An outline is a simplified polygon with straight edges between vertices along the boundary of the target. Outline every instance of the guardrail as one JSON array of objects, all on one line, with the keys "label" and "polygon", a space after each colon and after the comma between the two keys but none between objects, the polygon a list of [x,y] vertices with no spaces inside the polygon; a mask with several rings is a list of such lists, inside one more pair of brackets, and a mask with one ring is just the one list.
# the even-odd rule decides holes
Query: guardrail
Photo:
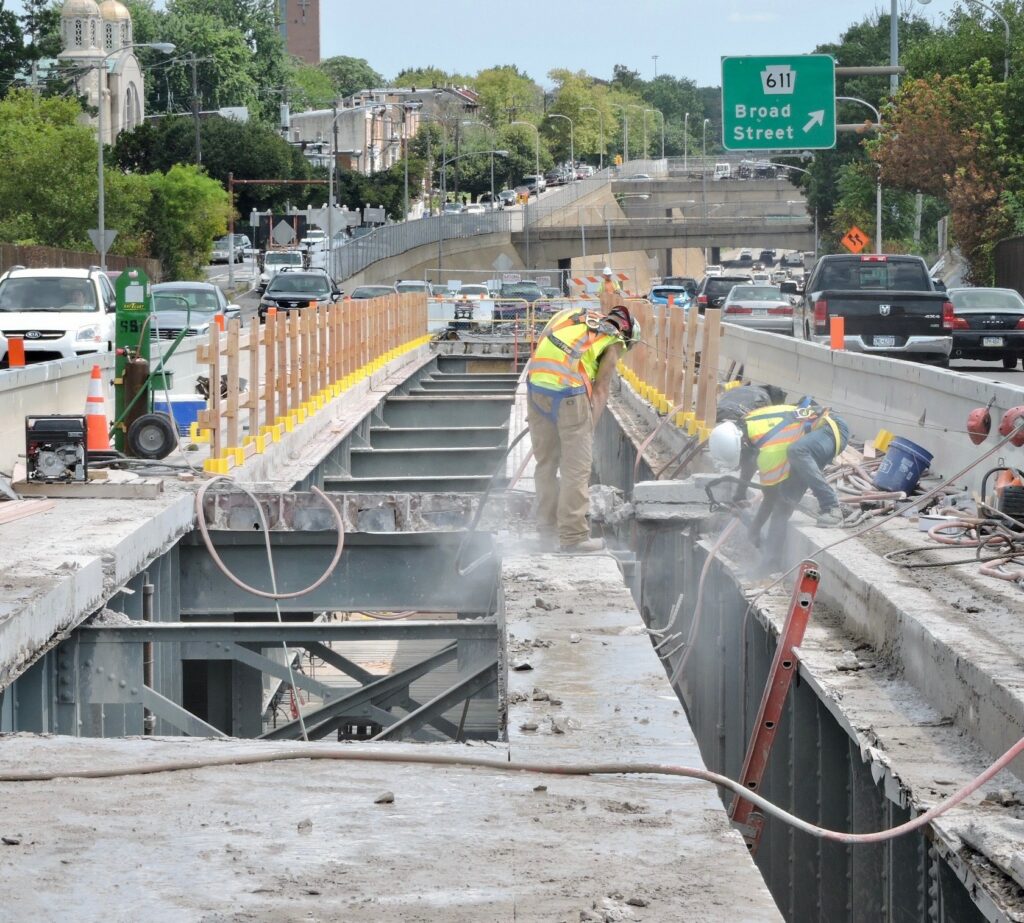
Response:
[{"label": "guardrail", "polygon": [[[749,209],[749,203],[739,202],[723,206],[719,203],[709,207],[710,214],[703,216],[701,203],[685,208],[674,208],[682,214],[670,216],[666,215],[667,207],[628,207],[628,214],[623,216],[620,206],[578,206],[575,210],[565,207],[550,210],[542,206],[531,207],[531,212],[538,210],[537,220],[529,222],[530,227],[563,227],[620,226],[646,224],[658,225],[692,223],[696,222],[705,223],[746,221],[757,222],[770,221],[803,225],[810,221],[804,208],[799,204],[789,205],[785,203],[763,203],[777,208],[777,213],[771,214],[722,214],[733,209]],[[515,232],[522,230],[514,221],[511,229]]]},{"label": "guardrail", "polygon": [[191,433],[195,442],[210,443],[210,456],[203,465],[208,472],[224,474],[304,422],[307,417],[388,361],[427,341],[427,300],[422,294],[406,294],[308,307],[285,313],[269,312],[264,326],[254,317],[243,327],[237,318],[230,320],[223,335],[212,325],[207,343],[199,345],[197,362],[206,365],[211,388],[206,410],[201,411]]}]

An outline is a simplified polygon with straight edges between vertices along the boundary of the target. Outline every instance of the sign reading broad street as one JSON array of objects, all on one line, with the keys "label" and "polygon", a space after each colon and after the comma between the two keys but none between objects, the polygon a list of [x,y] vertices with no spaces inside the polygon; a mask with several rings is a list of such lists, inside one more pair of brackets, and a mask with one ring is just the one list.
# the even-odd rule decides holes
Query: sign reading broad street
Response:
[{"label": "sign reading broad street", "polygon": [[759,57],[723,57],[722,63],[723,146],[728,150],[797,150],[834,148],[836,141],[835,63],[830,55],[794,55]]}]

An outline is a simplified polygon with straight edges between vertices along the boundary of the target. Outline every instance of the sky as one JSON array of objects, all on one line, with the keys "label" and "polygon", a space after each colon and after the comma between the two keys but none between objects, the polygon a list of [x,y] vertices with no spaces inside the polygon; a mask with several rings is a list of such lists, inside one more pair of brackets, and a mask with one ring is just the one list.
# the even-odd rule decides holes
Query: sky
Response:
[{"label": "sky", "polygon": [[[434,65],[448,71],[470,73],[500,64],[514,64],[544,86],[549,84],[547,73],[554,68],[584,70],[596,77],[610,78],[614,64],[625,64],[647,80],[654,76],[654,55],[658,55],[656,71],[694,80],[699,85],[719,85],[721,56],[810,53],[818,44],[835,41],[851,24],[879,10],[889,11],[891,3],[880,0],[578,0],[449,0],[442,4],[395,0],[386,4],[321,0],[321,52],[324,57],[343,55],[364,58],[388,79],[405,67]],[[938,24],[956,5],[955,0],[934,0],[926,6],[912,0],[899,0],[900,10],[910,8]]]}]

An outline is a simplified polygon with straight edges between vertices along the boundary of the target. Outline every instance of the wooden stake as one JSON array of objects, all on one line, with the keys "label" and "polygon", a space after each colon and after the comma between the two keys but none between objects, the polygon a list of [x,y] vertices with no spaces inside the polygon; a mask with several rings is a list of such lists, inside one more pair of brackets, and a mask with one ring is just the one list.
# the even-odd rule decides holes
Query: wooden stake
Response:
[{"label": "wooden stake", "polygon": [[240,321],[237,317],[231,319],[227,325],[227,343],[226,347],[227,365],[227,395],[225,415],[227,421],[226,432],[227,448],[234,448],[240,446],[239,431],[239,404],[240,346],[239,342],[240,326]]},{"label": "wooden stake", "polygon": [[247,346],[249,357],[249,375],[247,408],[248,412],[247,422],[248,426],[248,435],[254,438],[258,435],[260,426],[260,391],[261,387],[260,370],[260,337],[261,327],[258,316],[252,316],[249,322],[249,334]]},{"label": "wooden stake", "polygon": [[276,313],[267,316],[263,329],[263,341],[265,374],[263,390],[264,404],[264,420],[266,425],[273,425],[275,421],[275,413],[277,378],[276,331],[277,327],[277,318]]},{"label": "wooden stake", "polygon": [[699,315],[695,305],[687,310],[686,339],[683,372],[682,397],[682,407],[685,412],[691,412],[693,408],[694,377],[696,368],[696,346],[699,327]]},{"label": "wooden stake", "polygon": [[703,418],[707,426],[714,426],[716,421],[718,389],[718,369],[719,347],[721,331],[721,310],[716,308],[706,311],[705,322],[708,332],[705,348],[702,358],[702,371],[706,368],[706,377],[707,387],[705,401],[703,408]]},{"label": "wooden stake", "polygon": [[293,311],[288,313],[289,351],[289,367],[290,401],[289,409],[293,411],[298,410],[302,402],[300,375],[300,328],[299,311]]}]

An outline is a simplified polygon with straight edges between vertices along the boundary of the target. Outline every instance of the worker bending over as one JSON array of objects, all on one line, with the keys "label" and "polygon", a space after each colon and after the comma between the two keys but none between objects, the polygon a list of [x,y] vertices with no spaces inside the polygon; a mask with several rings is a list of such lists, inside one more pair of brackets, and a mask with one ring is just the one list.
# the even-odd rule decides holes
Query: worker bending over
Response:
[{"label": "worker bending over", "polygon": [[601,539],[591,539],[587,518],[594,428],[604,410],[617,363],[625,350],[639,340],[640,329],[625,306],[616,306],[608,314],[571,308],[557,313],[545,327],[527,369],[528,401],[528,421],[535,460],[535,481],[538,506],[538,525],[543,545],[553,547],[556,536],[562,552],[591,552],[604,548]]},{"label": "worker bending over", "polygon": [[[709,439],[711,457],[719,467],[731,469],[739,466],[741,480],[749,483],[756,469],[763,489],[763,500],[747,533],[759,548],[761,530],[770,518],[765,564],[773,571],[781,566],[787,523],[806,491],[810,490],[819,504],[818,525],[837,526],[843,523],[844,513],[835,490],[824,478],[823,471],[845,448],[849,439],[849,427],[839,416],[806,398],[798,405],[780,404],[748,412],[739,422],[724,422],[715,427]],[[737,489],[736,500],[745,499],[747,489],[744,483]]]}]

